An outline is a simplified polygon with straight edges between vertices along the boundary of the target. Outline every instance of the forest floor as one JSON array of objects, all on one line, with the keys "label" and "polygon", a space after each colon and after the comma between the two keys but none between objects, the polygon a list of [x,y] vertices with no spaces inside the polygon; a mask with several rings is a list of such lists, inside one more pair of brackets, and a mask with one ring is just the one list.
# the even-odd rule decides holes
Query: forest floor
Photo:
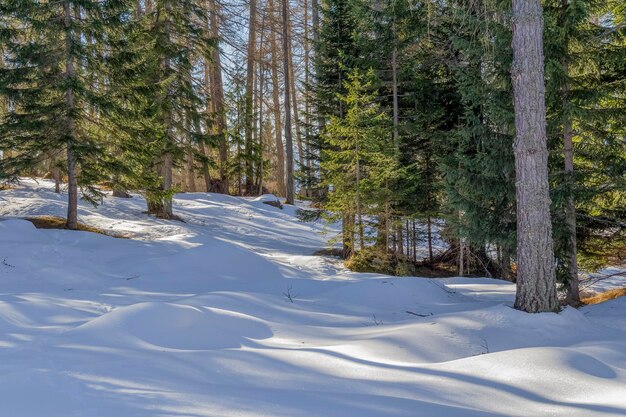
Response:
[{"label": "forest floor", "polygon": [[176,195],[174,207],[184,222],[169,222],[146,216],[143,198],[121,199],[106,198],[98,209],[81,202],[80,221],[129,240],[94,233],[36,228],[22,217],[64,215],[66,196],[53,194],[49,181],[25,181],[22,186],[0,192],[0,325],[0,417],[86,417],[205,416],[366,417],[399,416],[425,417],[550,416],[585,417],[626,415],[626,297],[578,309],[567,308],[558,314],[530,315],[511,309],[515,287],[506,282],[483,278],[432,279],[352,273],[331,257],[312,256],[327,245],[322,223],[298,223],[293,206],[281,209],[248,199],[201,193]]}]

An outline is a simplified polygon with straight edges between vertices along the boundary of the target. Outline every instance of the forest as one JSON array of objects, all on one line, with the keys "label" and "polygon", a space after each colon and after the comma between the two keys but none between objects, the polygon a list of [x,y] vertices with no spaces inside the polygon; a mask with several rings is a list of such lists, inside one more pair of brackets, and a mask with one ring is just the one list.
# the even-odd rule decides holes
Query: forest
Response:
[{"label": "forest", "polygon": [[[148,212],[162,218],[173,218],[172,195],[179,191],[203,191],[250,196],[273,193],[293,204],[295,196],[313,201],[331,221],[342,220],[343,257],[356,269],[382,272],[411,271],[418,265],[457,264],[458,275],[475,274],[515,279],[517,241],[515,132],[512,9],[508,2],[491,0],[441,2],[339,0],[290,2],[274,0],[219,4],[216,0],[152,1],[5,1],[1,2],[2,61],[0,65],[2,176],[8,180],[27,175],[44,176],[68,182],[68,229],[78,228],[76,204],[79,196],[97,204],[104,184],[120,197],[135,189],[146,194]],[[626,93],[626,8],[621,1],[545,1],[542,16],[544,45],[540,65],[544,67],[545,113],[536,123],[545,124],[547,175],[556,274],[570,304],[579,304],[578,269],[594,271],[626,258]],[[450,249],[435,258],[432,249],[432,225],[442,220]],[[428,225],[429,259],[418,257],[416,223]]]},{"label": "forest", "polygon": [[[301,321],[306,330],[284,330],[292,338],[326,349],[332,341],[310,329],[330,325],[320,315],[336,313],[340,327],[373,320],[375,326],[406,319],[427,320],[440,314],[468,314],[458,320],[474,321],[471,299],[487,308],[506,305],[525,313],[556,313],[568,323],[556,324],[539,314],[535,325],[557,334],[583,316],[590,336],[599,325],[624,330],[622,321],[592,302],[594,284],[606,278],[621,296],[626,283],[626,4],[619,0],[0,0],[0,259],[0,270],[20,297],[59,292],[60,305],[89,314],[66,300],[63,291],[95,291],[89,300],[109,306],[103,317],[68,322],[67,347],[77,338],[91,346],[98,328],[115,339],[123,331],[169,350],[178,337],[186,350],[254,348],[248,341],[270,331],[272,343],[279,331],[245,321],[240,314],[280,321],[282,327]],[[357,415],[361,416],[408,415],[417,408],[429,415],[459,416],[548,415],[544,400],[529,400],[505,410],[465,402],[462,409],[437,409],[448,399],[420,405],[395,403],[391,398],[425,402],[428,395],[384,394],[390,409],[350,405],[340,396],[318,406],[314,397],[302,398],[303,407],[278,400],[291,412],[272,408],[253,386],[249,394],[262,404],[258,415]],[[447,343],[440,363],[511,349],[572,346],[584,340],[521,342],[489,341],[490,332],[469,335],[466,344],[483,347],[457,354]],[[625,415],[626,403],[611,394],[620,382],[613,381],[593,407],[558,405],[557,416]],[[233,329],[254,329],[213,347],[183,331],[181,323],[212,323],[230,335],[227,323],[236,319]],[[168,403],[156,414],[144,402],[117,415],[229,415],[242,411],[225,400],[205,413]],[[393,374],[392,363],[403,360],[392,341],[380,339],[392,357],[381,360],[372,340],[388,336],[367,336],[350,327],[342,338],[356,337],[367,358]],[[602,377],[624,378],[623,362],[576,350],[571,363],[612,363]],[[411,362],[433,359],[441,334],[422,328],[433,344],[412,350]],[[292,317],[267,309],[268,291],[295,308],[312,309]],[[82,265],[92,243],[95,252],[128,268],[112,273],[105,264]],[[192,319],[185,307],[211,309],[214,303],[237,313]],[[533,325],[505,310],[498,312],[513,330]],[[97,244],[96,237],[71,238],[90,228],[115,239]],[[116,393],[147,381],[129,374],[129,383],[101,389]],[[182,294],[215,298],[222,291],[234,300],[182,301]],[[362,360],[347,346],[332,352],[334,359]],[[398,286],[375,302],[373,282]],[[52,215],[61,221],[37,231],[14,221],[26,219],[39,228]],[[355,295],[342,298],[339,277],[356,285]],[[146,269],[137,269],[119,250],[126,245]],[[178,333],[163,336],[152,321],[160,318]],[[71,265],[65,275],[56,269],[51,250]],[[421,311],[402,291],[424,297]],[[251,279],[257,271],[272,277],[265,285]],[[254,299],[248,307],[233,301],[243,293]],[[121,304],[101,296],[110,292],[129,299]],[[100,275],[122,280],[125,286],[95,280]],[[413,347],[408,327],[397,338]],[[411,379],[389,374],[397,388]],[[448,297],[465,307],[443,309]],[[18,334],[5,329],[0,299],[0,333]],[[218,281],[199,282],[201,269]],[[165,280],[166,270],[170,277],[182,276],[180,286]],[[0,338],[0,349],[21,342]],[[218,391],[228,400],[233,394],[221,384]],[[53,325],[34,311],[43,329]],[[29,258],[20,245],[42,255]],[[268,373],[286,366],[266,363]],[[156,379],[179,367],[169,364]],[[189,330],[212,332],[210,324]],[[145,284],[146,273],[157,281]],[[113,402],[102,409],[118,410]]]}]

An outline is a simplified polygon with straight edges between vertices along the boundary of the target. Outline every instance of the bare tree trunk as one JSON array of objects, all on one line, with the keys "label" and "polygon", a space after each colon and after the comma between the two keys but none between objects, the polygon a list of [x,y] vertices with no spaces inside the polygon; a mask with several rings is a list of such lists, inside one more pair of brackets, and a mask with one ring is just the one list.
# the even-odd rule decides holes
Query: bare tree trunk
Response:
[{"label": "bare tree trunk", "polygon": [[[67,159],[68,181],[68,203],[66,227],[71,230],[78,230],[78,216],[77,212],[78,196],[77,165],[76,155],[75,155],[72,142],[76,140],[76,133],[73,113],[75,104],[74,99],[74,92],[71,86],[66,92],[67,124],[67,133],[70,140],[67,144]],[[66,0],[64,3],[64,19],[66,34],[66,45],[68,56],[72,46],[73,40],[73,36],[70,29],[72,21],[71,4]],[[66,61],[65,75],[68,80],[74,79],[74,64],[73,59],[69,55]]]},{"label": "bare tree trunk", "polygon": [[304,55],[305,77],[305,95],[304,99],[305,113],[305,147],[307,155],[305,155],[306,163],[306,186],[309,187],[312,182],[313,172],[313,167],[310,148],[311,138],[311,120],[310,97],[310,71],[311,53],[309,27],[309,0],[304,0]]},{"label": "bare tree trunk", "polygon": [[528,312],[540,312],[557,311],[559,307],[556,290],[547,163],[548,159],[546,128],[543,41],[543,20],[541,0],[513,0],[513,50],[514,56],[512,70],[516,133],[515,144],[517,215],[517,293],[514,308]]},{"label": "bare tree trunk", "polygon": [[[228,194],[229,190],[229,183],[227,170],[228,156],[228,147],[226,133],[227,128],[226,115],[224,108],[224,91],[222,73],[221,57],[219,48],[215,48],[212,53],[211,76],[212,101],[216,118],[216,128],[219,139],[219,170],[221,185],[220,192]],[[210,21],[212,37],[219,40],[219,14],[220,10],[215,0],[208,0],[210,5]]]},{"label": "bare tree trunk", "polygon": [[[259,65],[259,89],[258,93],[259,103],[259,115],[258,120],[259,126],[258,131],[259,153],[259,164],[257,178],[258,176],[258,194],[259,196],[263,194],[264,169],[264,141],[263,116],[264,88],[265,80],[262,54],[260,54]],[[261,37],[261,45],[263,45],[264,37],[263,25]],[[260,52],[262,52],[262,47]]]},{"label": "bare tree trunk", "polygon": [[290,91],[293,102],[293,109],[294,125],[298,155],[298,161],[301,167],[305,165],[304,158],[304,153],[300,129],[301,123],[300,123],[298,103],[294,65],[293,54],[292,29],[289,17],[287,21],[288,25],[289,57],[289,69],[291,82],[290,85]]},{"label": "bare tree trunk", "polygon": [[283,61],[285,92],[285,131],[287,167],[286,199],[286,203],[293,205],[295,200],[294,169],[293,146],[291,116],[290,87],[289,60],[289,48],[288,29],[289,7],[288,0],[282,0],[283,42]]},{"label": "bare tree trunk", "polygon": [[275,9],[274,0],[269,0],[269,7],[273,20],[272,30],[270,30],[271,58],[273,104],[275,137],[277,152],[277,170],[276,174],[278,186],[278,191],[280,195],[286,195],[285,176],[285,154],[284,145],[282,139],[282,122],[280,109],[279,90],[278,63],[278,51],[276,39],[276,34],[279,28],[279,23],[275,13]]}]

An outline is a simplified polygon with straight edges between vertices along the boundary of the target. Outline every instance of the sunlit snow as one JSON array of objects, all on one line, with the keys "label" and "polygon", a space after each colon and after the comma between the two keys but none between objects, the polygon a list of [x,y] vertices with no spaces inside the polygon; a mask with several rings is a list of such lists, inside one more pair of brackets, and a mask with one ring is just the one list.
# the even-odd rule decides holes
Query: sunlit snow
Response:
[{"label": "sunlit snow", "polygon": [[275,208],[259,200],[200,193],[176,195],[174,209],[185,222],[167,222],[146,216],[143,198],[122,199],[106,198],[98,209],[81,202],[80,221],[132,239],[121,239],[84,232],[36,229],[20,216],[65,214],[65,196],[53,194],[50,182],[27,180],[19,188],[0,192],[0,305],[0,417],[286,416],[337,417],[401,416],[424,417],[550,416],[583,417],[626,415],[626,297],[579,310],[568,308],[559,314],[530,315],[511,309],[515,286],[502,281],[470,278],[429,279],[350,273],[336,259],[313,256],[326,242],[323,223],[298,223],[293,207]]}]

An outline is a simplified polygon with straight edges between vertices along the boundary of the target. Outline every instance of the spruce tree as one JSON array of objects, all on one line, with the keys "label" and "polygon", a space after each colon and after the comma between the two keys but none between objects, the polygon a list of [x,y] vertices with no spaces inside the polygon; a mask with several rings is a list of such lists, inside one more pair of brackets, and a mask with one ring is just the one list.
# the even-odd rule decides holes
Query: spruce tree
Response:
[{"label": "spruce tree", "polygon": [[[623,228],[619,226],[620,220],[612,208],[604,206],[603,201],[624,200],[624,174],[626,145],[617,138],[623,135],[625,126],[623,114],[626,109],[623,92],[626,45],[624,30],[619,28],[620,14],[619,2],[610,1],[578,0],[573,2],[547,1],[545,11],[546,29],[547,89],[550,147],[552,151],[551,164],[553,195],[553,213],[555,229],[555,249],[557,260],[557,274],[567,293],[567,302],[572,305],[579,305],[578,264],[590,271],[606,264],[605,256],[623,239]],[[593,244],[600,236],[604,236],[602,245]],[[579,258],[579,247],[583,249]]]},{"label": "spruce tree", "polygon": [[154,3],[151,13],[146,13],[144,20],[144,28],[147,39],[146,58],[152,61],[151,82],[159,88],[150,99],[152,128],[156,135],[151,139],[154,143],[153,167],[160,179],[160,185],[147,189],[148,212],[157,216],[168,219],[173,217],[172,197],[176,190],[174,185],[173,170],[176,163],[182,159],[185,137],[190,136],[196,141],[208,141],[206,131],[201,131],[199,123],[186,123],[186,120],[198,121],[202,119],[200,112],[201,104],[201,95],[194,85],[192,74],[196,56],[209,57],[214,45],[205,23],[208,18],[200,0],[159,0]]},{"label": "spruce tree", "polygon": [[[119,64],[117,51],[110,47],[110,40],[116,37],[127,19],[130,8],[128,2],[117,0],[94,2],[67,0],[57,2],[19,1],[2,0],[0,4],[1,27],[0,39],[5,48],[5,67],[0,70],[0,91],[10,104],[10,108],[0,128],[0,147],[12,150],[12,157],[2,160],[0,171],[13,178],[47,158],[66,159],[68,182],[68,200],[67,229],[78,229],[77,207],[79,186],[84,190],[83,196],[94,202],[100,197],[94,183],[106,176],[106,172],[119,165],[102,143],[103,136],[115,136],[115,129],[105,121],[120,106],[106,95],[107,91],[99,81],[109,79],[111,65]],[[104,54],[107,58],[106,63],[100,60]],[[97,113],[98,121],[90,116]]]}]

